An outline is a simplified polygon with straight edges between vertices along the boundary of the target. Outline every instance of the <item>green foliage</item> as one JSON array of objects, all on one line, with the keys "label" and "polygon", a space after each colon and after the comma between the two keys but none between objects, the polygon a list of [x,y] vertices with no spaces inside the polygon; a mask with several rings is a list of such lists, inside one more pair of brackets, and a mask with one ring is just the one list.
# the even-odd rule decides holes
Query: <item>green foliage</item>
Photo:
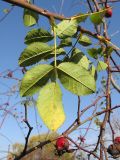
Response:
[{"label": "green foliage", "polygon": [[78,41],[81,45],[86,46],[88,46],[92,44],[91,40],[88,36],[84,35],[81,35]]},{"label": "green foliage", "polygon": [[65,38],[67,39],[62,39],[60,43],[59,47],[65,47],[72,46],[72,42],[71,38]]},{"label": "green foliage", "polygon": [[38,111],[42,119],[46,125],[50,130],[55,131],[62,125],[65,119],[65,116],[62,103],[62,93],[60,89],[60,87],[58,83],[53,82],[51,83],[50,83],[45,86],[41,89],[40,94],[37,101],[37,105]]},{"label": "green foliage", "polygon": [[47,31],[41,28],[39,29],[34,29],[28,32],[28,33],[25,38],[25,43],[28,44],[35,42],[47,42],[53,39],[53,35],[51,34]]},{"label": "green foliage", "polygon": [[[92,62],[88,59],[87,55],[74,46],[78,43],[85,48],[86,46],[89,56],[95,59],[95,61],[99,57],[104,57],[105,54],[102,48],[88,48],[92,43],[92,39],[90,39],[88,35],[83,35],[83,33],[79,33],[78,28],[79,23],[84,22],[87,18],[89,16],[92,22],[96,25],[101,24],[105,11],[106,10],[101,10],[100,12],[81,14],[72,17],[68,20],[63,20],[57,24],[56,23],[55,19],[51,17],[50,22],[51,27],[53,32],[50,33],[44,29],[41,28],[37,29],[33,29],[29,31],[25,38],[25,43],[27,46],[21,54],[19,61],[19,65],[23,67],[34,65],[44,60],[45,64],[40,64],[34,67],[27,71],[21,82],[20,88],[20,92],[21,96],[31,96],[40,91],[39,96],[37,101],[37,105],[38,111],[42,119],[46,125],[50,130],[57,130],[61,126],[65,119],[64,110],[62,104],[62,95],[59,84],[56,82],[60,81],[64,88],[77,95],[86,95],[94,93],[96,90],[96,86],[97,72]],[[32,12],[27,12],[30,14],[25,13],[25,16],[28,16],[30,18],[26,18],[26,26],[30,26],[37,23],[37,16],[34,17]],[[106,69],[107,65],[100,61],[99,60],[97,68],[98,71]],[[31,18],[31,13],[34,20],[30,20]],[[111,53],[111,47],[108,52]],[[68,46],[70,49],[70,51],[67,50]],[[33,21],[36,22],[32,24]],[[80,36],[78,40],[79,34]]]},{"label": "green foliage", "polygon": [[45,64],[41,64],[41,65],[36,66],[31,69],[32,70],[27,71],[27,72],[24,77],[21,83],[20,90],[20,92],[21,96],[25,96],[32,95],[38,91],[42,86],[46,84],[50,77],[51,73],[53,70],[53,66]]},{"label": "green foliage", "polygon": [[97,68],[98,71],[105,70],[107,68],[107,64],[102,61],[98,61]]},{"label": "green foliage", "polygon": [[102,49],[100,48],[91,48],[87,50],[89,55],[93,58],[96,59],[98,58],[98,55],[100,55],[102,51]]},{"label": "green foliage", "polygon": [[78,21],[76,20],[64,20],[58,24],[57,27],[56,29],[55,27],[55,31],[58,37],[62,39],[69,38],[67,37],[72,37],[77,31]]},{"label": "green foliage", "polygon": [[104,9],[102,12],[97,12],[92,14],[90,17],[91,22],[95,24],[96,25],[100,25],[98,24],[102,23],[103,18],[105,14],[105,13]]},{"label": "green foliage", "polygon": [[71,61],[75,63],[76,64],[83,66],[84,68],[88,70],[90,62],[86,56],[85,57],[84,53],[79,50],[80,49],[74,48],[74,50],[72,52]]},{"label": "green foliage", "polygon": [[19,65],[21,66],[25,66],[23,67],[27,66],[32,65],[38,62],[43,59],[47,56],[52,52],[53,52],[53,47],[52,47],[45,43],[39,42],[33,42],[35,43],[31,43],[30,46],[29,44],[27,48],[25,48],[21,55],[19,59]]},{"label": "green foliage", "polygon": [[[95,81],[93,77],[90,73],[90,72],[85,69],[84,67],[73,63],[67,62],[63,63],[62,63],[57,67],[58,69],[58,76],[63,86],[67,89],[73,93],[77,95],[85,95],[94,93],[96,88]],[[88,80],[89,78],[89,82]]]},{"label": "green foliage", "polygon": [[32,11],[28,9],[24,9],[23,20],[25,26],[30,27],[34,25],[38,22],[38,14],[33,11]]}]

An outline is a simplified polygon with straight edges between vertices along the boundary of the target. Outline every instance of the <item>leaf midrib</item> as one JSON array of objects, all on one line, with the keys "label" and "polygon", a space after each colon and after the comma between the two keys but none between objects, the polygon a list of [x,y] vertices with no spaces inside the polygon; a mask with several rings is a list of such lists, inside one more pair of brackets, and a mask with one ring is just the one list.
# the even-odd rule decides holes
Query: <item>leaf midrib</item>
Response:
[{"label": "leaf midrib", "polygon": [[84,84],[80,81],[79,81],[74,77],[70,75],[66,72],[64,70],[57,68],[66,74],[70,77],[71,77],[75,80],[83,85],[90,90],[95,91]]},{"label": "leaf midrib", "polygon": [[25,40],[25,43],[35,39],[42,39],[47,37],[48,39],[49,37],[52,38],[54,37],[50,35],[49,36],[45,36],[39,37],[30,38],[29,40]]},{"label": "leaf midrib", "polygon": [[[50,52],[54,50],[52,49],[50,49],[48,52],[48,50],[44,52],[44,51],[37,53],[33,50],[29,50],[31,51],[37,54],[38,55],[34,55],[30,57],[29,57],[22,61],[22,60],[19,61],[19,65],[20,64],[24,63],[29,60],[36,57],[41,55],[45,53],[50,53]],[[23,52],[24,52],[24,51],[23,50]],[[28,50],[28,52],[29,52],[29,51]],[[21,62],[22,63],[20,63],[20,62]]]},{"label": "leaf midrib", "polygon": [[31,84],[29,88],[25,91],[23,95],[27,92],[30,91],[28,90],[32,88],[32,86],[33,86],[40,80],[44,77],[51,71],[53,70],[53,67],[51,65],[52,69],[51,67],[46,73],[45,71],[45,75],[44,73],[42,77],[37,79],[34,83]]},{"label": "leaf midrib", "polygon": [[[68,25],[66,25],[68,26],[63,29],[65,30],[58,30],[58,35],[57,33],[58,36],[65,32],[67,30],[68,30],[69,27],[77,26],[76,23],[69,22],[72,24]],[[68,19],[67,21],[69,21]],[[61,26],[60,25],[60,27],[61,27]]]}]

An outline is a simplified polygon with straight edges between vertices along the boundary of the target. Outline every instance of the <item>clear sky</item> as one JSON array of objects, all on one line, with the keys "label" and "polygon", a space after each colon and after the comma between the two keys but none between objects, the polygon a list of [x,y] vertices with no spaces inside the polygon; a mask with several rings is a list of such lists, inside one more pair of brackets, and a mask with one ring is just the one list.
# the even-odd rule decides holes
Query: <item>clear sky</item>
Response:
[{"label": "clear sky", "polygon": [[[18,68],[18,59],[21,53],[25,47],[24,42],[24,38],[26,34],[30,29],[31,28],[26,28],[23,24],[23,19],[22,21],[23,13],[23,9],[16,7],[12,10],[12,11],[4,20],[0,22],[0,73],[8,69],[13,70],[17,68]],[[18,93],[10,97],[9,103],[10,103],[9,107],[15,108],[12,111],[15,113],[19,113],[18,124],[15,120],[12,116],[8,115],[5,119],[4,123],[0,129],[0,135],[1,133],[7,136],[13,143],[18,142],[24,142],[24,138],[23,133],[26,134],[26,132],[25,125],[20,123],[22,115],[23,109],[22,105],[19,102],[17,105],[13,105],[20,101],[19,94],[20,93]],[[35,0],[35,2],[39,4],[42,7],[51,11],[64,13],[64,15],[69,16],[70,16],[76,13],[83,12],[85,11],[83,5],[81,5],[80,0],[50,0],[52,1],[47,0],[39,1]],[[77,106],[77,96],[74,95],[62,88],[63,94],[63,102],[65,110],[66,116],[66,120],[64,124],[59,130],[60,133],[72,123],[76,116]],[[118,4],[113,6],[113,15],[112,19],[109,23],[109,33],[112,37],[112,41],[118,46],[120,46],[120,23],[119,19],[120,15],[120,3],[116,3]],[[9,80],[1,78],[0,79],[0,102],[0,106],[8,101],[8,96],[7,98],[6,94],[1,94],[9,90],[9,88],[16,84],[16,80]],[[5,150],[7,149],[10,142],[7,140],[1,135],[0,136],[0,150]],[[29,110],[29,118],[32,125],[34,125],[35,121],[35,111],[33,106]],[[3,9],[8,8],[11,6],[4,2],[0,1],[0,19],[4,16]],[[42,27],[48,29],[50,28],[47,24],[47,19],[44,19],[40,16],[39,22],[37,27]],[[87,105],[90,104],[91,97],[94,98],[91,96],[87,96],[83,98],[82,99],[81,104],[82,108]],[[41,129],[39,126],[39,132],[43,132],[41,133],[48,131],[46,127],[44,125],[38,115],[37,119],[42,127]],[[119,98],[117,94],[114,94],[113,97],[114,97],[113,104],[118,104],[119,102]],[[22,76],[21,72],[17,70],[15,73],[15,77],[21,78]],[[37,129],[33,129],[35,130],[31,134],[36,134],[38,133]],[[87,28],[91,28],[91,27],[88,22],[85,27]],[[22,129],[22,133],[21,129],[19,129],[18,125],[19,124]],[[0,117],[1,122],[2,120],[2,114],[0,114],[1,118]],[[62,8],[60,8],[61,4],[63,4]],[[97,78],[101,78],[102,74]]]}]

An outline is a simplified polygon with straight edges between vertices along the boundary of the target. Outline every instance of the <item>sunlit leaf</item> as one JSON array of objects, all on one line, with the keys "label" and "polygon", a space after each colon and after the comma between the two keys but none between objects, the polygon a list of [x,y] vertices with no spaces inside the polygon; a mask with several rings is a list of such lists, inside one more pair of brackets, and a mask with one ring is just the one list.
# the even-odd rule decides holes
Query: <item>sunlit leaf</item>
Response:
[{"label": "sunlit leaf", "polygon": [[50,130],[55,131],[62,125],[65,120],[65,116],[62,103],[62,93],[59,85],[58,84],[58,83],[53,82],[51,83],[50,83],[46,85],[41,89],[40,94],[37,101],[37,105],[38,111],[40,115],[40,116],[44,122],[45,124]]},{"label": "sunlit leaf", "polygon": [[49,79],[51,75],[52,69],[53,71],[53,66],[45,64],[41,64],[41,65],[36,66],[26,72],[26,73],[22,80],[20,88],[20,95],[23,96],[33,95],[34,93],[38,92],[41,87],[46,84]]},{"label": "sunlit leaf", "polygon": [[33,11],[28,9],[24,9],[23,20],[25,26],[29,27],[34,25],[38,22],[38,18],[39,18],[37,13]]},{"label": "sunlit leaf", "polygon": [[65,38],[72,37],[77,31],[78,21],[76,20],[64,20],[58,24],[56,29],[55,30],[56,33],[58,37],[64,39]]},{"label": "sunlit leaf", "polygon": [[33,42],[35,43],[31,43],[26,49],[25,48],[21,55],[19,59],[19,65],[21,66],[25,66],[23,67],[28,66],[34,64],[45,58],[47,56],[52,52],[53,52],[53,48],[47,44],[46,43],[38,42]]},{"label": "sunlit leaf", "polygon": [[96,89],[95,79],[94,78],[90,73],[89,71],[88,71],[83,67],[79,65],[72,63],[66,62],[64,63],[60,63],[62,64],[58,65],[58,77],[60,80],[63,86],[67,89],[73,93],[77,95],[85,95],[94,93]]},{"label": "sunlit leaf", "polygon": [[[56,55],[58,58],[58,56],[66,54],[65,50],[63,48],[60,48],[56,49]],[[45,57],[44,59],[47,60],[53,58],[54,58],[55,54],[53,49],[53,52],[52,52],[46,56]]]},{"label": "sunlit leaf", "polygon": [[98,61],[97,68],[98,71],[104,70],[109,66],[107,64],[102,61]]},{"label": "sunlit leaf", "polygon": [[92,44],[91,40],[88,36],[84,35],[81,35],[78,41],[81,45],[86,46],[88,46]]},{"label": "sunlit leaf", "polygon": [[65,47],[72,46],[72,42],[71,38],[65,38],[67,39],[62,39],[60,43],[59,47]]},{"label": "sunlit leaf", "polygon": [[86,56],[87,55],[83,55],[85,54],[79,50],[80,49],[74,48],[72,52],[72,56],[71,56],[70,60],[75,63],[82,66],[86,69],[90,68],[89,67],[90,62]]},{"label": "sunlit leaf", "polygon": [[25,43],[28,44],[35,42],[47,42],[53,39],[53,35],[52,35],[47,31],[41,28],[39,29],[34,29],[28,32],[27,36],[25,38]]}]

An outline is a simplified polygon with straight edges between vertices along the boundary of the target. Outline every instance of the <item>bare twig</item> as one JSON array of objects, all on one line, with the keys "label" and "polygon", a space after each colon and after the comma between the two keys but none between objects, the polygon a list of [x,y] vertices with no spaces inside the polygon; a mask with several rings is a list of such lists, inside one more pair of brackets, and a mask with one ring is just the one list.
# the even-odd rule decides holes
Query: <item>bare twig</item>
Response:
[{"label": "bare twig", "polygon": [[31,127],[28,121],[27,110],[27,106],[28,105],[24,104],[25,112],[25,118],[24,122],[25,122],[29,129],[27,136],[25,138],[25,145],[22,153],[20,153],[24,155],[26,152],[28,145],[28,141],[30,136],[31,130],[32,132],[33,127]]}]

